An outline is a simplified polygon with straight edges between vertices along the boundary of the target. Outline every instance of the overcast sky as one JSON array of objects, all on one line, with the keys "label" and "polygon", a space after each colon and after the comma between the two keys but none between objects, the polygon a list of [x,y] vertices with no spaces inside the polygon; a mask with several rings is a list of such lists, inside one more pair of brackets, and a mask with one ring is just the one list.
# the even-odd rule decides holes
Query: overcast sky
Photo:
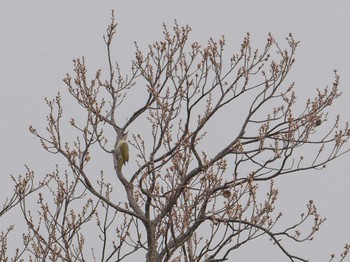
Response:
[{"label": "overcast sky", "polygon": [[[262,48],[270,31],[281,44],[290,32],[301,42],[296,55],[296,62],[288,80],[296,83],[298,97],[312,96],[317,88],[322,88],[333,82],[333,70],[337,69],[341,77],[341,89],[344,95],[337,102],[332,116],[339,113],[345,119],[349,120],[350,78],[349,66],[350,50],[350,2],[346,0],[300,0],[206,1],[152,1],[66,1],[0,1],[0,107],[2,114],[0,136],[3,144],[0,148],[1,160],[1,204],[5,195],[10,193],[11,183],[10,174],[17,175],[24,172],[24,163],[41,172],[48,172],[53,168],[54,157],[43,152],[37,140],[29,134],[27,127],[31,124],[43,128],[47,111],[43,97],[52,97],[59,91],[64,93],[64,85],[62,81],[66,72],[72,72],[72,59],[84,55],[91,70],[106,67],[106,53],[102,37],[109,22],[111,9],[115,9],[118,23],[118,37],[115,42],[114,55],[124,70],[129,69],[134,50],[134,41],[144,48],[151,42],[161,39],[162,23],[172,25],[175,18],[181,26],[187,24],[192,28],[191,40],[205,44],[209,37],[218,38],[224,34],[228,47],[237,48],[246,32],[250,32],[254,46]],[[313,261],[327,261],[332,252],[340,253],[344,244],[350,242],[350,206],[349,202],[350,168],[350,154],[329,165],[327,170],[317,173],[299,174],[277,180],[280,187],[280,197],[279,206],[286,215],[296,219],[303,210],[309,198],[315,200],[321,214],[327,217],[327,221],[313,242],[299,245],[299,250]],[[247,248],[241,248],[238,261],[275,261],[275,254],[267,254],[265,249],[253,243]],[[1,223],[0,230],[5,229]]]}]

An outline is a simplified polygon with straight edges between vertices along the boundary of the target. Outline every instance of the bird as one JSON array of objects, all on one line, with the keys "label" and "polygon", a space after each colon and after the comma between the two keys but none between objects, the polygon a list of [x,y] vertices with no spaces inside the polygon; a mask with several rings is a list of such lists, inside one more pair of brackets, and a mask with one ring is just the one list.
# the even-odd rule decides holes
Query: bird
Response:
[{"label": "bird", "polygon": [[123,164],[124,166],[129,159],[129,148],[127,142],[127,138],[128,132],[124,133],[123,132],[119,141],[116,145],[114,149],[115,159],[116,157],[117,163],[117,167],[118,171],[121,171]]}]

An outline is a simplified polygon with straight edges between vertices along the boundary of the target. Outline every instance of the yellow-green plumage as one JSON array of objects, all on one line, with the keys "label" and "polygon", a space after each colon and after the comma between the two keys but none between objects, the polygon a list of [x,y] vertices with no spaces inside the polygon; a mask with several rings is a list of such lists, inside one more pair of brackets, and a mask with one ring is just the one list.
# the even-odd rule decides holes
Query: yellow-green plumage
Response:
[{"label": "yellow-green plumage", "polygon": [[129,148],[127,142],[127,133],[126,133],[122,135],[122,137],[116,146],[114,152],[115,150],[115,155],[117,162],[117,167],[119,171],[123,168],[121,167],[127,163],[129,159]]}]

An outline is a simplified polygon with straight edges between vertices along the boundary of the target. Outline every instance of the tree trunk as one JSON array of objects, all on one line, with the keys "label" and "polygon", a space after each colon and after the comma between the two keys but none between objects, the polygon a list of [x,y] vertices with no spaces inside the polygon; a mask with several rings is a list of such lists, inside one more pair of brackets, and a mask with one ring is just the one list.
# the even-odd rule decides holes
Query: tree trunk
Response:
[{"label": "tree trunk", "polygon": [[148,245],[148,251],[146,257],[146,261],[149,262],[156,262],[158,261],[158,257],[157,248],[155,237],[155,227],[151,221],[147,227],[146,226],[147,231]]}]

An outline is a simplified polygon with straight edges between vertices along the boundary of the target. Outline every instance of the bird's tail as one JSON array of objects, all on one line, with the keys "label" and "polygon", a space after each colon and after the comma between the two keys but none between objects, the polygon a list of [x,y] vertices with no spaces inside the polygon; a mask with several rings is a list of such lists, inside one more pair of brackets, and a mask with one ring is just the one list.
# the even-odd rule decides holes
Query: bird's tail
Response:
[{"label": "bird's tail", "polygon": [[121,158],[119,161],[118,159],[117,167],[118,171],[121,171],[123,164],[123,162]]}]

